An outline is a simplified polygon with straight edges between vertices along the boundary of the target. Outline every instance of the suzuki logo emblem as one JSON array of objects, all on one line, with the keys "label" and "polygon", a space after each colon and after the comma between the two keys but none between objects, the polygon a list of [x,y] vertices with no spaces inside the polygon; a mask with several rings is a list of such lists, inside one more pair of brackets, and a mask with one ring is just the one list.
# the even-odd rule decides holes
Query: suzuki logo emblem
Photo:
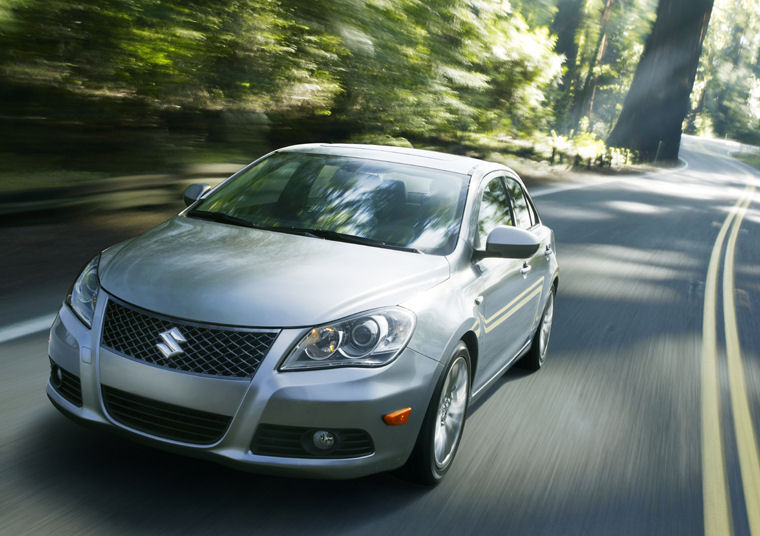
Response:
[{"label": "suzuki logo emblem", "polygon": [[156,346],[163,356],[168,359],[180,354],[184,353],[180,345],[187,341],[177,327],[175,327],[170,330],[160,333],[160,339],[164,342],[159,342]]}]

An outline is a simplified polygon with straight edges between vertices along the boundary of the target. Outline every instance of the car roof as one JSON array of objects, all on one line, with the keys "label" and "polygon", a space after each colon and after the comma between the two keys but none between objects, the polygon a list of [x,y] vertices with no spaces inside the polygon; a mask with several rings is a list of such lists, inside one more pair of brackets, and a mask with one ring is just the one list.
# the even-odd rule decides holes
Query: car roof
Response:
[{"label": "car roof", "polygon": [[302,152],[353,157],[414,165],[465,174],[472,174],[476,168],[484,167],[486,172],[491,169],[506,169],[502,165],[474,158],[427,150],[390,146],[363,144],[329,144],[315,143],[290,146],[278,150],[277,152]]}]

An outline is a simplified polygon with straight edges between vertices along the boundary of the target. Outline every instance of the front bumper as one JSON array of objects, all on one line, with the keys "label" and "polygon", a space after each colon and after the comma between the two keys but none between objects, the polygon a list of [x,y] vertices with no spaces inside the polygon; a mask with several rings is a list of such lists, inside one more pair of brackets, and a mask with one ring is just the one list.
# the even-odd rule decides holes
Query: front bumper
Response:
[{"label": "front bumper", "polygon": [[[252,379],[231,379],[206,376],[161,368],[118,355],[100,345],[101,324],[107,295],[101,291],[92,329],[86,328],[65,304],[51,328],[49,351],[53,370],[59,366],[63,373],[51,375],[46,394],[60,411],[78,421],[111,429],[163,448],[217,461],[257,472],[321,478],[352,478],[396,468],[404,464],[416,441],[440,368],[439,363],[408,348],[392,363],[384,367],[282,372],[276,371],[281,359],[304,333],[303,329],[282,330]],[[371,451],[355,457],[321,457],[317,454],[262,455],[252,452],[252,440],[260,424],[309,430],[364,431],[371,439]],[[181,418],[206,424],[205,415],[226,417],[219,436],[205,444],[175,439],[147,431],[180,408],[192,415]],[[126,420],[115,412],[108,393],[128,393],[139,401],[150,401],[161,413],[150,427],[143,413],[138,420]],[[400,426],[387,426],[382,415],[407,407],[413,408],[409,422]],[[75,387],[78,380],[81,388],[80,399],[73,397],[59,381],[62,374]]]}]

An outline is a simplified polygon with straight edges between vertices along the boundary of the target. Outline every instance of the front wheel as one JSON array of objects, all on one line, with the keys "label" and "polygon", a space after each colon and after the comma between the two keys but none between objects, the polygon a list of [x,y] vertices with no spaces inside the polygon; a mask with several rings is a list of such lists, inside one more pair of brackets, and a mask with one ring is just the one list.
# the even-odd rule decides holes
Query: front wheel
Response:
[{"label": "front wheel", "polygon": [[408,475],[415,481],[426,484],[436,484],[441,480],[452,464],[459,445],[464,427],[470,389],[470,357],[466,345],[460,341],[452,353],[432,397],[415,447],[407,463]]},{"label": "front wheel", "polygon": [[555,290],[553,287],[550,292],[538,327],[533,339],[530,349],[520,361],[520,367],[528,370],[535,371],[539,369],[543,366],[547,352],[552,329],[553,319]]}]

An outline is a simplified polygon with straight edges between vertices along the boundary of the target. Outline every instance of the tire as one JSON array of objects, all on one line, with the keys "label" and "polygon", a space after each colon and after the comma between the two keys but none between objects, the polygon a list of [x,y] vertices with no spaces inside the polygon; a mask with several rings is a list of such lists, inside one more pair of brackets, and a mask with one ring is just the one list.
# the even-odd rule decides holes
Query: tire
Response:
[{"label": "tire", "polygon": [[439,380],[428,407],[419,436],[403,473],[406,478],[422,484],[434,485],[440,482],[453,463],[463,433],[470,392],[470,373],[471,369],[469,352],[464,342],[460,341],[449,358],[445,369]]},{"label": "tire", "polygon": [[530,349],[520,361],[519,364],[520,368],[532,371],[537,371],[543,366],[548,350],[553,320],[555,289],[553,286],[548,297],[537,329],[532,341]]}]

